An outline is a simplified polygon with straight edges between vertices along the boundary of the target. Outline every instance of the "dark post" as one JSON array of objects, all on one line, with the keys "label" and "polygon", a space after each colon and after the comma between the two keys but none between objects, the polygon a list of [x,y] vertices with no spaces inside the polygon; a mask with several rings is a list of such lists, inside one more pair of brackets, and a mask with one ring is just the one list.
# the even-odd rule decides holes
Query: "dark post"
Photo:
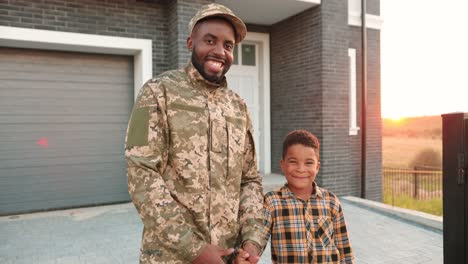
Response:
[{"label": "dark post", "polygon": [[468,264],[468,232],[467,228],[468,212],[468,193],[466,181],[468,165],[468,113],[454,113],[442,115],[443,121],[443,231],[444,263],[461,263]]},{"label": "dark post", "polygon": [[418,191],[419,187],[418,182],[418,167],[414,167],[414,173],[413,171],[414,179],[414,192],[413,197],[416,199],[418,199]]},{"label": "dark post", "polygon": [[361,107],[362,111],[361,116],[361,131],[362,135],[361,142],[361,174],[362,172],[361,181],[361,198],[366,198],[366,166],[367,162],[366,153],[366,145],[367,141],[366,137],[367,123],[367,39],[366,16],[366,0],[361,0],[361,27],[362,31],[361,35],[362,39],[362,46],[361,50],[362,54],[362,98]]}]

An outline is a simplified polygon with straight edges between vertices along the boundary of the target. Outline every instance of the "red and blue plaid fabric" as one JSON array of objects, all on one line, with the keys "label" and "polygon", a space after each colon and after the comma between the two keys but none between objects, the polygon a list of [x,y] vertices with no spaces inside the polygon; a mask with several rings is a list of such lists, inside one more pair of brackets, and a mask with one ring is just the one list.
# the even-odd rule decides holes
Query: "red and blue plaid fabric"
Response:
[{"label": "red and blue plaid fabric", "polygon": [[314,183],[314,194],[306,201],[300,200],[288,189],[287,184],[278,190],[267,193],[264,198],[264,224],[263,237],[266,244],[271,234],[271,251],[273,263],[353,263],[354,259],[350,242],[348,237],[347,230],[343,213],[339,200],[334,194],[324,189],[319,187]]}]

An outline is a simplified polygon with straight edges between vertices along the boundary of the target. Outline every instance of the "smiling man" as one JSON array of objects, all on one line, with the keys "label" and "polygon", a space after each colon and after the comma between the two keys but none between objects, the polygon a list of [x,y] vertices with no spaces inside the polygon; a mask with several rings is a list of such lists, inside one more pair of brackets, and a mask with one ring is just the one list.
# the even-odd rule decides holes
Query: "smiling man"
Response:
[{"label": "smiling man", "polygon": [[261,239],[256,231],[262,227],[262,179],[258,173],[251,121],[245,103],[238,95],[228,88],[225,76],[233,61],[233,52],[235,44],[243,40],[246,34],[245,24],[226,7],[216,4],[211,4],[202,7],[190,21],[187,47],[192,53],[191,60],[184,69],[166,72],[148,81],[141,90],[133,109],[127,132],[125,154],[127,162],[128,190],[144,225],[140,258],[140,263],[223,263],[228,260],[236,247],[242,247],[250,254],[248,260],[252,263],[258,262],[259,243]]}]

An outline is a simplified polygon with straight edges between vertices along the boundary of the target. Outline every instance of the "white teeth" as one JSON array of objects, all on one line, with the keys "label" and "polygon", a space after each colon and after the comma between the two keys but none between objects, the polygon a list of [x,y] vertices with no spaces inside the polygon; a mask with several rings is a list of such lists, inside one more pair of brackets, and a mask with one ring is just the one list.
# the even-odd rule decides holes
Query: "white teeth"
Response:
[{"label": "white teeth", "polygon": [[222,66],[222,63],[213,61],[210,61],[211,64],[215,66],[220,67]]}]

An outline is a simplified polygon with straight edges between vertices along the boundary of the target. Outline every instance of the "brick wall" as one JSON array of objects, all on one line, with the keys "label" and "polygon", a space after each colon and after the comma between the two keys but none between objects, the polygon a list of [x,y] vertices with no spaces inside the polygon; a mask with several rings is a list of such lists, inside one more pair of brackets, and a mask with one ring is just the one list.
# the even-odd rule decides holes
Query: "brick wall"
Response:
[{"label": "brick wall", "polygon": [[[311,9],[273,25],[270,30],[271,46],[271,100],[272,172],[281,172],[278,163],[281,158],[281,141],[290,130],[305,128],[318,136],[322,144],[321,155],[322,168],[317,178],[318,184],[340,195],[349,195],[360,196],[361,188],[361,133],[355,136],[349,136],[349,76],[348,47],[357,49],[358,71],[358,109],[360,109],[360,37],[359,28],[349,26],[347,22],[347,5],[341,0],[323,0],[320,6]],[[381,200],[381,150],[380,133],[381,129],[380,112],[380,40],[378,31],[370,31],[368,37],[368,60],[368,86],[367,175],[366,188],[367,198],[374,200]],[[378,1],[372,1],[368,7],[376,13],[378,9]],[[360,112],[358,112],[358,125],[360,125]]]},{"label": "brick wall", "polygon": [[[367,131],[366,144],[367,148],[366,163],[366,198],[377,201],[382,201],[382,192],[381,188],[382,170],[381,117],[381,88],[380,84],[381,80],[380,62],[380,31],[368,28],[367,35],[367,71]],[[362,114],[361,110],[362,86],[362,70],[361,27],[348,26],[349,38],[349,48],[356,48],[357,76],[357,80],[358,126],[362,128]],[[350,144],[351,158],[350,158],[352,174],[361,176],[361,141],[362,131],[360,131],[357,136],[351,137]],[[372,0],[367,2],[367,12],[378,16],[380,12],[379,0]],[[361,187],[361,178],[352,183],[360,191]]]},{"label": "brick wall", "polygon": [[171,58],[171,68],[179,68],[185,66],[191,57],[186,45],[186,41],[189,33],[188,30],[188,24],[190,20],[201,6],[213,2],[208,0],[175,0],[173,1],[169,1],[168,5],[170,10],[169,14],[170,25],[169,23],[170,33],[170,37],[169,46]]},{"label": "brick wall", "polygon": [[195,13],[199,6],[212,1],[193,1],[183,0],[175,1],[155,0],[149,1],[127,0],[86,1],[60,0],[31,1],[23,0],[0,2],[0,25],[5,26],[40,29],[56,31],[92,34],[145,39],[151,39],[153,43],[153,72],[155,76],[164,71],[185,65],[189,58],[189,54],[186,48],[187,29],[188,21]]},{"label": "brick wall", "polygon": [[322,126],[321,111],[323,104],[321,86],[321,49],[320,16],[319,7],[315,7],[273,25],[270,29],[271,55],[271,128],[272,172],[280,172],[279,162],[282,150],[282,141],[288,132],[294,129],[306,129],[316,134],[320,139],[322,135]]},{"label": "brick wall", "polygon": [[[366,198],[377,201],[382,201],[382,154],[381,131],[382,127],[381,116],[381,77],[380,42],[380,31],[368,28],[367,35],[367,66],[368,70],[367,75],[367,145],[367,153],[366,157],[367,161],[366,170]],[[361,33],[361,27],[350,27],[350,48],[356,48],[357,66],[357,81],[358,93],[357,97],[359,106],[358,111],[358,125],[362,128],[361,105],[362,88]],[[355,147],[353,148],[356,152],[354,155],[361,155],[361,135],[359,132],[359,136],[354,143]],[[355,168],[356,172],[361,174],[360,156],[358,161],[356,156],[355,158],[359,166]]]},{"label": "brick wall", "polygon": [[322,185],[340,195],[350,195],[359,196],[360,192],[360,175],[353,172],[353,166],[358,165],[353,163],[353,158],[351,155],[354,146],[350,143],[359,136],[349,136],[349,66],[348,57],[349,35],[346,15],[348,11],[347,5],[341,0],[330,0],[322,3],[321,7],[322,17],[322,51],[323,55],[322,64],[322,84],[324,105],[322,109],[323,126],[322,155],[322,168],[323,178]]}]

